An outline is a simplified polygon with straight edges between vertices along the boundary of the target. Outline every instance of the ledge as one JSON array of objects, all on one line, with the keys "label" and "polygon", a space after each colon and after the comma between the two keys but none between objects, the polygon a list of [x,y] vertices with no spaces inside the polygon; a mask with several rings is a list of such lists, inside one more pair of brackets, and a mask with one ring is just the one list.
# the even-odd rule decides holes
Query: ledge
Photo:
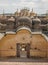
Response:
[{"label": "ledge", "polygon": [[41,32],[32,32],[32,34],[41,34],[48,42],[48,37],[46,35]]}]

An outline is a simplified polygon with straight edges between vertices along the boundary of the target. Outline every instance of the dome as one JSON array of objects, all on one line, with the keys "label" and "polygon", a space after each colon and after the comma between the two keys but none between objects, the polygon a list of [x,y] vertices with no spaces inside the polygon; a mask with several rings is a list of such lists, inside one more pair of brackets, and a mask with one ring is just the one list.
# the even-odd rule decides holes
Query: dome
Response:
[{"label": "dome", "polygon": [[10,21],[15,21],[15,18],[13,17],[11,17],[7,20]]},{"label": "dome", "polygon": [[42,21],[38,18],[33,19],[34,22],[40,22]]},{"label": "dome", "polygon": [[32,20],[28,17],[19,17],[18,19],[17,17],[16,23],[16,27],[19,28],[24,26],[25,27],[29,27],[31,30],[32,26]]},{"label": "dome", "polygon": [[17,20],[17,22],[28,22],[32,23],[32,20],[28,17],[19,17]]}]

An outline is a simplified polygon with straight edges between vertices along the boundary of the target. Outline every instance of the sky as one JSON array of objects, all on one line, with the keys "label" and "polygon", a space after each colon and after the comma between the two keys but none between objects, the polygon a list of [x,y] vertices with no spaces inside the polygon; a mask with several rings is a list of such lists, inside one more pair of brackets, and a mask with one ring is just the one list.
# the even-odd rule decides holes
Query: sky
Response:
[{"label": "sky", "polygon": [[19,10],[23,8],[29,8],[31,11],[33,7],[34,12],[38,13],[39,14],[47,13],[45,12],[48,11],[48,0],[0,0],[0,13],[2,14],[3,13],[3,9],[4,9],[4,13],[12,13],[16,12],[17,8]]}]

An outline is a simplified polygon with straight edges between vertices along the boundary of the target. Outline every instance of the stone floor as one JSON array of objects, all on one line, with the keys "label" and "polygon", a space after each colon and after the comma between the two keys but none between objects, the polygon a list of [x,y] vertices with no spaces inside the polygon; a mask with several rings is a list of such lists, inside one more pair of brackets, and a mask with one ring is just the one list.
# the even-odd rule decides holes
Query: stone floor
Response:
[{"label": "stone floor", "polygon": [[48,59],[46,58],[19,58],[13,57],[10,57],[6,58],[0,58],[0,62],[48,62]]},{"label": "stone floor", "polygon": [[39,63],[41,62],[37,63],[39,62],[34,63],[36,62],[25,62],[27,63],[23,62],[0,62],[0,65],[48,65],[48,63],[43,62],[45,63]]},{"label": "stone floor", "polygon": [[4,58],[6,59],[2,58],[2,60],[0,57],[0,65],[48,65],[48,59],[42,58],[15,58],[11,57],[13,58]]}]

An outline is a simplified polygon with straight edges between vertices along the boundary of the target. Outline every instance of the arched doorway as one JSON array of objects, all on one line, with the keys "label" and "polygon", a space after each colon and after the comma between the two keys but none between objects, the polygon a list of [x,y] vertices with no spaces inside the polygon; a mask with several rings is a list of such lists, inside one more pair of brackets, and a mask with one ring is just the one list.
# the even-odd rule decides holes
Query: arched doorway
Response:
[{"label": "arched doorway", "polygon": [[28,57],[29,59],[30,55],[30,44],[31,46],[30,41],[32,34],[31,30],[29,28],[21,27],[23,28],[19,28],[17,31],[18,38],[17,36],[18,40],[18,42],[16,44],[17,53],[17,57],[22,57],[23,58]]},{"label": "arched doorway", "polygon": [[23,44],[17,43],[17,57],[28,58],[30,57],[30,44],[29,43],[25,44]]}]

